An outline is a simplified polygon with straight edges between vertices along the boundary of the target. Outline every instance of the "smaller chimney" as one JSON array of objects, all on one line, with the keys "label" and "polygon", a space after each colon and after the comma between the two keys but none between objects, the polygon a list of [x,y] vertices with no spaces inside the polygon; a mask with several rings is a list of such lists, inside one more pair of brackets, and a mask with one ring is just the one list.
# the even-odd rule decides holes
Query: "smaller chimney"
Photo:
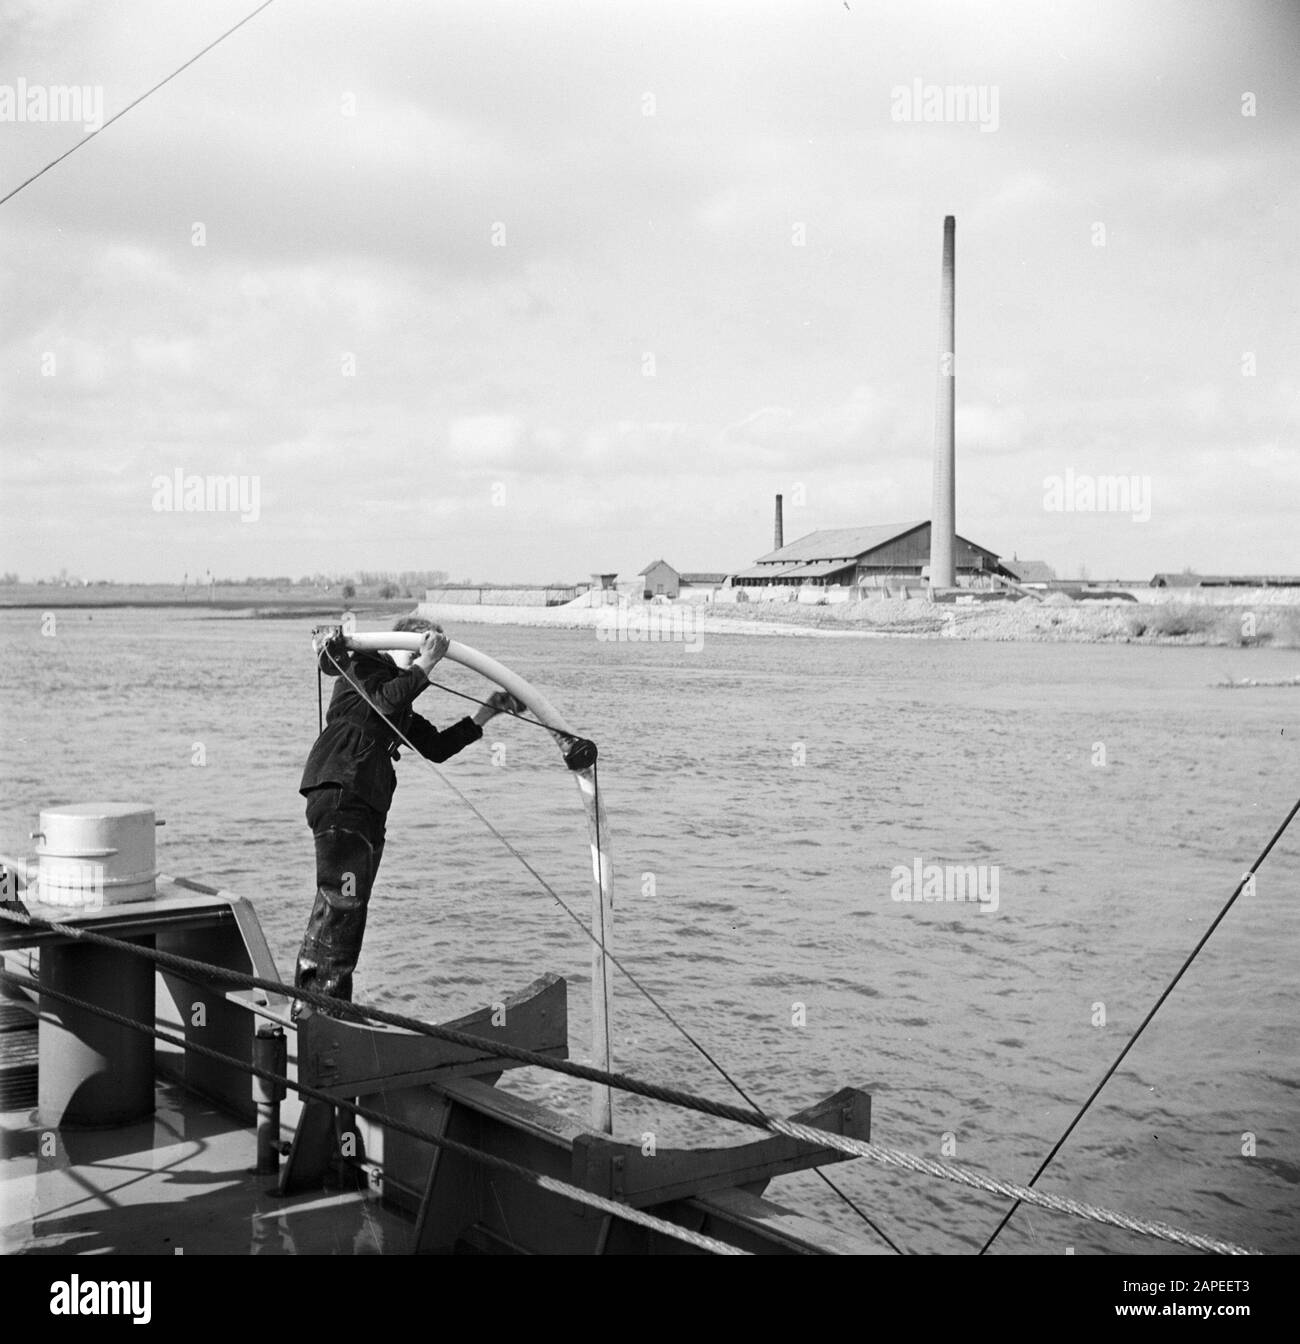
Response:
[{"label": "smaller chimney", "polygon": [[783,548],[783,498],[782,494],[776,494],[775,499],[774,538],[774,549],[779,550]]}]

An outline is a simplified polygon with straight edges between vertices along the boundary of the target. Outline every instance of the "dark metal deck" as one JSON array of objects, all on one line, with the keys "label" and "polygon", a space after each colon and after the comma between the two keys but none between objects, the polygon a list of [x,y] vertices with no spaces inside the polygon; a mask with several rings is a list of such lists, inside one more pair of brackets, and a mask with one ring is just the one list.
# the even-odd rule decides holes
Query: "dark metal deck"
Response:
[{"label": "dark metal deck", "polygon": [[277,1176],[254,1174],[254,1133],[180,1088],[165,1084],[158,1086],[156,1115],[128,1127],[91,1131],[42,1129],[28,1108],[0,1111],[0,1254],[403,1254],[411,1250],[412,1223],[400,1213],[386,1207],[368,1190],[326,1190],[283,1198],[276,1193]]}]

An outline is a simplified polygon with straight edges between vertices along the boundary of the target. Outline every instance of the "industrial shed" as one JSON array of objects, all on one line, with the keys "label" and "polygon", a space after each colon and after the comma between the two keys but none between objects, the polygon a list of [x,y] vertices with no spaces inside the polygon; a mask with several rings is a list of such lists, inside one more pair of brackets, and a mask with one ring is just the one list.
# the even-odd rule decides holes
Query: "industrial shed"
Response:
[{"label": "industrial shed", "polygon": [[1178,573],[1156,573],[1149,586],[1162,588],[1169,587],[1206,588],[1225,587],[1256,588],[1279,587],[1300,587],[1300,575],[1264,575],[1208,576],[1185,571]]},{"label": "industrial shed", "polygon": [[1046,562],[1033,560],[1021,560],[1013,556],[1012,560],[1001,560],[1002,567],[1015,580],[1025,587],[1044,587],[1056,581],[1056,572]]},{"label": "industrial shed", "polygon": [[657,596],[672,598],[691,596],[698,597],[710,593],[725,584],[730,576],[725,572],[678,572],[663,559],[658,559],[641,571],[639,576],[644,580],[643,595],[647,599]]},{"label": "industrial shed", "polygon": [[[732,576],[734,585],[746,587],[800,586],[876,586],[893,577],[920,577],[930,558],[930,521],[817,531],[759,558],[754,565]],[[1005,573],[997,554],[957,535],[955,553],[956,574],[968,584],[982,576]]]}]

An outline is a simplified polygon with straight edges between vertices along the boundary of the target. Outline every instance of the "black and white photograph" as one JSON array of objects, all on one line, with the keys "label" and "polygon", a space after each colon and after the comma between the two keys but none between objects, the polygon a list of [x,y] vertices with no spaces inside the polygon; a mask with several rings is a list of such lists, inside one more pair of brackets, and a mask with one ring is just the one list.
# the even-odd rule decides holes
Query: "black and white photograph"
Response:
[{"label": "black and white photograph", "polygon": [[[1273,0],[0,0],[0,1250],[35,1315],[195,1326],[196,1258],[673,1255],[943,1257],[956,1279],[904,1272],[910,1322],[1013,1287],[1014,1257],[1035,1257],[1063,1305],[1074,1282],[1090,1318],[1251,1316],[1257,1258],[1300,1254],[1300,8]],[[209,1287],[213,1323],[241,1305]]]}]

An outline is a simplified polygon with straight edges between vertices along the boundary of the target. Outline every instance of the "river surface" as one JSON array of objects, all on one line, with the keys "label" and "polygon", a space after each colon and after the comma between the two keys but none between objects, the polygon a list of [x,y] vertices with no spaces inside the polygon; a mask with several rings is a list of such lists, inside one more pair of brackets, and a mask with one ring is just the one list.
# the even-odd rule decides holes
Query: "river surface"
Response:
[{"label": "river surface", "polygon": [[[1294,677],[1300,658],[1285,651],[707,635],[701,645],[600,642],[593,632],[468,626],[452,633],[524,674],[601,748],[600,780],[614,846],[617,954],[767,1110],[789,1113],[849,1083],[872,1093],[874,1140],[1027,1181],[1300,793],[1300,690],[1216,688],[1220,679]],[[30,853],[39,807],[91,799],[137,800],[158,810],[160,868],[250,896],[286,977],[313,897],[313,848],[296,788],[318,721],[308,622],[141,609],[57,612],[51,634],[37,611],[2,612],[0,850]],[[1214,935],[1042,1180],[1042,1188],[1275,1252],[1300,1252],[1300,821],[1295,824]],[[549,969],[569,978],[572,1056],[587,1058],[590,941],[433,772],[404,759],[358,980],[358,998],[441,1020],[495,1001]],[[584,919],[590,915],[589,856],[578,792],[546,732],[498,719],[483,740],[442,768]],[[979,1247],[1006,1204],[951,1184],[853,1163],[828,1171],[907,1251],[963,1253]],[[734,1100],[723,1080],[627,982],[615,977],[614,1053],[621,1069]],[[994,1245],[999,1252],[1166,1251],[1166,1244],[1024,1207]],[[621,1136],[700,1145],[754,1135],[626,1097],[615,1103]],[[997,904],[895,900],[916,864],[973,866]],[[850,1228],[857,1220],[810,1173],[777,1180],[770,1194]],[[506,1081],[552,1105],[585,1113],[581,1084],[528,1071]],[[442,727],[473,706],[431,688],[417,707]],[[439,679],[475,694],[484,684],[444,663]]]}]

